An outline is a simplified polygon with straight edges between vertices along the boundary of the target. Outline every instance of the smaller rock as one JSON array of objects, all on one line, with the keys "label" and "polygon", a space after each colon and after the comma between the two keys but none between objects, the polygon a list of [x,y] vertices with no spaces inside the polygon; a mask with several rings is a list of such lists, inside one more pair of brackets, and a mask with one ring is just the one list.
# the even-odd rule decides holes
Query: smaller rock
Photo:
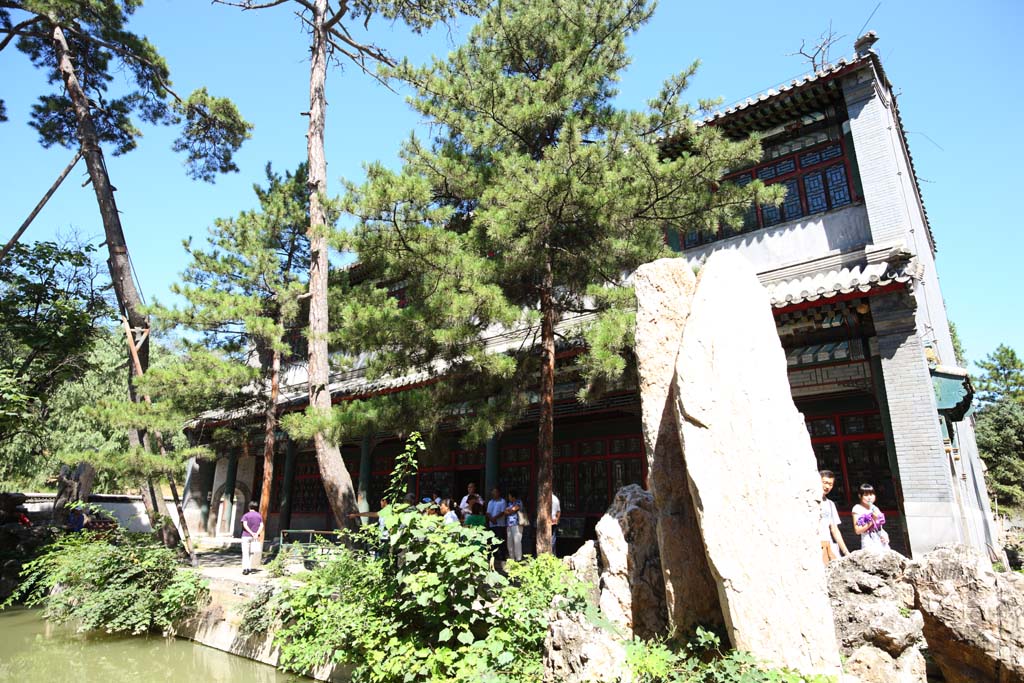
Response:
[{"label": "smaller rock", "polygon": [[651,494],[635,484],[620,488],[608,511],[596,525],[597,545],[600,562],[600,597],[598,603],[605,616],[624,631],[627,636],[636,635],[645,639],[664,635],[668,629],[665,589],[658,548],[653,499]]},{"label": "smaller rock", "polygon": [[600,580],[597,549],[594,540],[588,540],[572,555],[565,557],[563,561],[578,579],[588,587],[589,597],[592,604],[599,604],[600,596]]},{"label": "smaller rock", "polygon": [[966,683],[978,681],[1005,683],[1024,681],[1024,576],[1012,573],[995,573],[986,557],[968,546],[939,546],[908,568],[908,577],[915,589],[919,606],[924,618],[924,634],[931,654],[947,683]]},{"label": "smaller rock", "polygon": [[624,643],[621,638],[588,621],[585,615],[578,612],[568,613],[557,611],[549,624],[544,646],[544,683],[630,683],[632,677],[627,665]]},{"label": "smaller rock", "polygon": [[843,670],[855,675],[864,683],[923,683],[926,679],[923,654],[923,616],[913,606],[913,590],[906,576],[909,560],[893,551],[879,552],[857,551],[829,565],[828,586],[841,652],[848,658]]}]

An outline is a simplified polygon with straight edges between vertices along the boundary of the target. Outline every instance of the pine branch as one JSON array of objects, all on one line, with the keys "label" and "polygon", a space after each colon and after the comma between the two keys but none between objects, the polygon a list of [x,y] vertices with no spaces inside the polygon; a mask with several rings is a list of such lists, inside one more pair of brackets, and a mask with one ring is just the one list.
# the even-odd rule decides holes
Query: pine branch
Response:
[{"label": "pine branch", "polygon": [[36,16],[13,26],[9,29],[0,29],[0,33],[7,33],[7,35],[0,43],[0,52],[2,52],[13,39],[18,36],[36,36],[40,35],[32,32],[25,32],[24,29],[35,23],[42,21],[43,17]]}]

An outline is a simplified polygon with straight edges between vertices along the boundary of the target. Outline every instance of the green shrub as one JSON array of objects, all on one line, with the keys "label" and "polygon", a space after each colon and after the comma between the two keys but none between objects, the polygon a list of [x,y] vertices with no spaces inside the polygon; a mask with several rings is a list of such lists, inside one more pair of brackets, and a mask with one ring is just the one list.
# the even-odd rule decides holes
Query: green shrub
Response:
[{"label": "green shrub", "polygon": [[175,622],[193,613],[209,597],[206,585],[195,571],[181,568],[174,552],[155,542],[151,535],[118,531],[82,532],[62,535],[41,555],[23,567],[19,588],[3,607],[22,599],[28,606],[44,606],[44,617],[61,622],[76,622],[80,631],[93,630],[137,634],[153,630],[172,632]]},{"label": "green shrub", "polygon": [[722,652],[719,636],[698,627],[694,640],[682,651],[672,650],[664,642],[635,640],[626,643],[627,662],[636,683],[834,683],[835,678],[821,675],[807,675],[796,672],[768,667],[747,653],[733,650]]},{"label": "green shrub", "polygon": [[552,600],[561,595],[562,609],[583,609],[587,591],[560,561],[549,556],[512,566],[508,579],[487,568],[492,536],[484,530],[452,524],[411,507],[401,506],[382,512],[388,540],[368,545],[385,549],[376,556],[364,550],[344,548],[305,576],[306,584],[285,588],[278,596],[258,595],[246,609],[246,621],[263,627],[275,619],[282,624],[275,641],[281,652],[280,667],[303,674],[326,663],[343,663],[354,667],[353,680],[374,683],[405,681],[449,681],[455,683],[540,680],[542,646]]}]

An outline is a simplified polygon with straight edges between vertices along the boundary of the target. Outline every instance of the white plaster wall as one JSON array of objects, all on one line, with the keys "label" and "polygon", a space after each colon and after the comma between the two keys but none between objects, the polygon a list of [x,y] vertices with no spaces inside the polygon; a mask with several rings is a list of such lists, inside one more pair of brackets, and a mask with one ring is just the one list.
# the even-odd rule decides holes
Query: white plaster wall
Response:
[{"label": "white plaster wall", "polygon": [[855,204],[829,213],[818,214],[723,240],[684,251],[684,255],[692,265],[697,265],[705,257],[716,251],[735,250],[742,254],[753,266],[758,273],[826,256],[843,253],[857,249],[871,243],[871,234],[868,222],[868,214],[863,204]]}]

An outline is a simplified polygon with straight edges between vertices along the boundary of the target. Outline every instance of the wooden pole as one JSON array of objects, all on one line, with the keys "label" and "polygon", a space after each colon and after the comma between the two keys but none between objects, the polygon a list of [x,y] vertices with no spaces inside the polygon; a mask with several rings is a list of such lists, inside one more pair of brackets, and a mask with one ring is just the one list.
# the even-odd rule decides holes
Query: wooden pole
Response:
[{"label": "wooden pole", "polygon": [[82,157],[82,150],[78,149],[71,161],[60,174],[10,240],[4,246],[0,252],[0,263],[2,261],[17,242],[62,183],[67,176]]}]

